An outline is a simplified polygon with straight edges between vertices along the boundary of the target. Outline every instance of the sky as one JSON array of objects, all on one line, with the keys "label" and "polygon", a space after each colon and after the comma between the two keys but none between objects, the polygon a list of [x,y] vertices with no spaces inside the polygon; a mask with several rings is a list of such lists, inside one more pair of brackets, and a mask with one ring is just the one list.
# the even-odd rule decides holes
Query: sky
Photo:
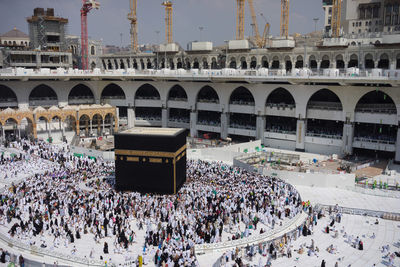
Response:
[{"label": "sky", "polygon": [[[236,0],[173,0],[174,7],[173,14],[173,40],[185,48],[187,43],[195,40],[206,41],[211,41],[216,45],[223,45],[225,40],[235,39],[236,15]],[[69,19],[68,28],[68,33],[74,35],[80,35],[80,8],[83,0],[0,0],[0,35],[15,27],[28,34],[28,27],[26,18],[32,15],[34,7],[55,8],[56,15]],[[130,22],[126,19],[129,12],[129,0],[97,0],[101,5],[100,9],[91,11],[88,17],[88,30],[90,38],[103,41],[104,45],[126,46],[130,44]],[[165,11],[161,0],[137,0],[138,30],[139,44],[165,42]],[[315,26],[313,18],[319,18],[316,30],[321,30],[323,26],[323,19],[322,0],[291,0],[290,6],[289,33],[307,33],[313,31]],[[271,35],[278,35],[280,24],[280,0],[253,0],[257,15],[260,32],[264,30],[265,20],[260,16],[262,12],[271,25]],[[245,36],[252,35],[251,18],[249,8],[246,1],[245,28]],[[201,32],[198,27],[204,27]]]}]

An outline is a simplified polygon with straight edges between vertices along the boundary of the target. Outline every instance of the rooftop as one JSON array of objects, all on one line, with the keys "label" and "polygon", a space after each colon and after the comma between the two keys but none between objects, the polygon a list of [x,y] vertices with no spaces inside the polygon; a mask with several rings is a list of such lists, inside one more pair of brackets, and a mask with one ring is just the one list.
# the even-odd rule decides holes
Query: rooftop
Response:
[{"label": "rooftop", "polygon": [[135,127],[122,132],[120,133],[125,134],[145,135],[157,135],[172,136],[177,134],[183,130],[185,129],[177,128],[159,128],[139,127]]},{"label": "rooftop", "polygon": [[29,39],[29,36],[23,32],[19,30],[18,30],[15,26],[12,30],[0,36],[0,37],[15,38],[25,38]]}]

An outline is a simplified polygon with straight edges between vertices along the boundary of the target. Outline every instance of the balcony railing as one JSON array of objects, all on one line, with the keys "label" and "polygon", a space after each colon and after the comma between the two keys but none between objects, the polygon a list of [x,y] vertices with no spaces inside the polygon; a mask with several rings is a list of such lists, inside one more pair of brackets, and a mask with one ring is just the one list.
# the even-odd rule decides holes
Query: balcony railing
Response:
[{"label": "balcony railing", "polygon": [[329,102],[316,102],[312,101],[311,103],[310,101],[307,107],[309,109],[329,110],[335,110],[340,111],[342,110],[342,106],[341,103]]},{"label": "balcony railing", "polygon": [[338,139],[336,140],[342,139],[342,136],[341,135],[333,134],[314,133],[307,132],[305,135],[309,137],[328,138],[326,139]]},{"label": "balcony railing", "polygon": [[396,106],[395,108],[394,104],[358,104],[356,107],[355,111],[357,112],[372,113],[378,113],[391,114],[395,114],[397,113]]},{"label": "balcony railing", "polygon": [[366,142],[370,143],[385,144],[389,144],[393,145],[397,142],[393,139],[394,140],[384,140],[374,139],[370,137],[354,137],[354,141]]}]

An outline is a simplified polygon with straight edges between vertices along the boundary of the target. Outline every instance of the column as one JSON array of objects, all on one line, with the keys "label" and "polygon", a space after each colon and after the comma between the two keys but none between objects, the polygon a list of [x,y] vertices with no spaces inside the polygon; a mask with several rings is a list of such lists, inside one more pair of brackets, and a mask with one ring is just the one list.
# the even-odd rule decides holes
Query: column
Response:
[{"label": "column", "polygon": [[76,133],[79,138],[80,133],[80,129],[79,120],[80,119],[76,120]]},{"label": "column", "polygon": [[4,143],[5,140],[5,132],[4,125],[1,126],[2,130],[2,139]]},{"label": "column", "polygon": [[163,107],[162,110],[161,118],[162,120],[162,128],[167,128],[168,126],[168,108]]},{"label": "column", "polygon": [[18,133],[18,138],[21,139],[21,132],[20,125],[17,125]]},{"label": "column", "polygon": [[128,128],[132,128],[135,127],[135,109],[132,107],[128,107],[127,110]]},{"label": "column", "polygon": [[390,70],[396,70],[396,65],[397,63],[395,58],[394,60],[390,60],[389,62],[389,66]]},{"label": "column", "polygon": [[305,119],[298,119],[297,122],[296,141],[296,149],[294,150],[304,152],[305,150],[305,139],[306,127],[306,123]]},{"label": "column", "polygon": [[105,131],[105,119],[103,119],[102,122],[102,135],[104,135]]},{"label": "column", "polygon": [[400,164],[400,131],[399,127],[397,133],[396,146],[395,157],[394,161],[396,164]]},{"label": "column", "polygon": [[190,136],[193,137],[197,137],[198,133],[197,132],[197,115],[198,115],[196,110],[192,110],[190,114]]},{"label": "column", "polygon": [[266,123],[266,117],[260,115],[256,117],[256,137],[257,141],[259,139],[261,140],[261,144],[264,144],[264,135]]},{"label": "column", "polygon": [[36,140],[37,138],[37,125],[34,121],[32,124],[33,131],[33,135]]},{"label": "column", "polygon": [[226,139],[228,136],[229,120],[229,115],[230,114],[222,112],[224,113],[221,113],[221,137],[222,139]]},{"label": "column", "polygon": [[353,149],[352,145],[354,134],[354,124],[350,123],[345,123],[343,127],[343,136],[342,141],[343,139],[343,145],[342,150],[345,156],[346,155],[350,155],[353,153]]},{"label": "column", "polygon": [[90,136],[92,133],[92,119],[89,120],[90,124],[90,131],[88,135]]},{"label": "column", "polygon": [[319,72],[321,64],[321,60],[317,60],[317,69]]},{"label": "column", "polygon": [[62,136],[62,141],[64,141],[64,129],[63,124],[60,118],[59,120],[59,128],[61,132]]},{"label": "column", "polygon": [[378,68],[378,66],[379,60],[375,60],[377,61],[374,61],[374,68]]}]

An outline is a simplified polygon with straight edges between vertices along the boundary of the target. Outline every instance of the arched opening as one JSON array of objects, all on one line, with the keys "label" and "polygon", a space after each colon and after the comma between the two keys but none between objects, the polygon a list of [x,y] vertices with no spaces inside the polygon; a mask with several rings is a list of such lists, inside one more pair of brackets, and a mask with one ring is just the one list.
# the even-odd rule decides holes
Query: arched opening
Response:
[{"label": "arched opening", "polygon": [[178,59],[177,66],[178,69],[182,69],[183,67],[183,63],[182,65],[181,59]]},{"label": "arched opening", "polygon": [[213,69],[218,69],[218,65],[217,61],[215,57],[212,58],[211,67]]},{"label": "arched opening", "polygon": [[92,134],[95,136],[102,136],[103,134],[104,129],[103,126],[103,119],[101,115],[99,114],[95,114],[92,119]]},{"label": "arched opening", "polygon": [[271,69],[278,69],[280,68],[280,64],[279,59],[276,55],[274,58],[273,56],[273,60],[271,65]]},{"label": "arched opening", "polygon": [[140,59],[140,64],[142,71],[144,69],[145,65],[143,59]]},{"label": "arched opening", "polygon": [[169,68],[172,70],[176,69],[175,68],[175,64],[172,58],[171,58],[169,62]]},{"label": "arched opening", "polygon": [[135,58],[133,61],[133,67],[134,69],[138,69],[138,64]]},{"label": "arched opening", "polygon": [[29,139],[29,140],[33,141],[35,137],[34,135],[33,124],[32,120],[29,118],[24,118],[21,120],[20,127],[21,138]]},{"label": "arched opening", "polygon": [[5,123],[3,127],[5,136],[5,140],[8,142],[12,142],[17,140],[17,139],[21,137],[19,136],[20,132],[18,129],[18,122],[13,118],[8,118]]},{"label": "arched opening", "polygon": [[199,92],[197,96],[197,102],[208,103],[214,103],[218,104],[219,102],[219,98],[217,93],[212,87],[208,86],[204,86]]},{"label": "arched opening", "polygon": [[316,119],[312,118],[314,119],[307,119],[307,127],[306,136],[325,138],[334,139],[342,139],[343,133],[343,128],[344,122],[342,121],[326,120],[320,119]]},{"label": "arched opening", "polygon": [[303,58],[300,54],[298,57],[297,55],[295,66],[295,68],[303,68],[304,63]]},{"label": "arched opening", "polygon": [[287,134],[296,135],[297,119],[293,117],[273,116],[266,116],[266,129],[264,129],[268,132],[271,132]]},{"label": "arched opening", "polygon": [[232,93],[230,97],[230,104],[241,105],[253,105],[253,107],[255,103],[254,98],[251,92],[246,88],[242,86],[237,88],[232,92]]},{"label": "arched opening", "polygon": [[58,105],[58,99],[56,94],[54,90],[50,87],[46,85],[42,84],[33,89],[30,94],[29,97],[29,106],[41,106],[45,107],[56,106]]},{"label": "arched opening", "polygon": [[109,84],[104,88],[102,92],[101,97],[102,102],[105,100],[109,100],[116,99],[121,100],[126,98],[125,94],[121,87],[113,83]]},{"label": "arched opening", "polygon": [[0,85],[0,108],[5,108],[10,107],[10,108],[14,107],[18,107],[18,102],[17,97],[13,90],[6,86],[2,85]]},{"label": "arched opening", "polygon": [[309,67],[314,70],[315,70],[319,67],[318,66],[316,59],[314,55],[311,55],[309,59]]},{"label": "arched opening", "polygon": [[108,60],[108,64],[106,65],[108,65],[108,69],[111,70],[113,69],[112,64],[110,60]]},{"label": "arched opening", "polygon": [[116,121],[114,115],[110,113],[109,113],[107,114],[106,115],[104,121],[105,128],[103,132],[103,135],[111,135],[115,132],[114,131],[116,125]]},{"label": "arched opening", "polygon": [[400,54],[397,54],[396,59],[396,69],[400,69]]},{"label": "arched opening", "polygon": [[147,69],[152,69],[152,65],[150,59],[147,59]]},{"label": "arched opening", "polygon": [[233,113],[231,113],[229,119],[229,127],[232,128],[242,129],[251,130],[255,130],[256,128],[256,116],[253,114]]},{"label": "arched opening", "polygon": [[230,61],[229,69],[230,68],[236,69],[237,65],[236,64],[236,60],[233,56]]},{"label": "arched opening", "polygon": [[247,64],[246,59],[247,58],[243,57],[239,60],[241,60],[241,69],[247,69]]},{"label": "arched opening", "polygon": [[380,56],[380,59],[378,63],[378,68],[385,69],[389,69],[389,58],[387,54],[385,53]]},{"label": "arched opening", "polygon": [[200,125],[204,125],[209,126],[220,127],[221,123],[221,114],[220,112],[210,111],[200,110],[198,111],[197,124]]},{"label": "arched opening", "polygon": [[252,57],[251,59],[250,66],[251,69],[256,69],[257,67],[257,62],[256,57]]},{"label": "arched opening", "polygon": [[191,69],[191,64],[189,58],[186,58],[186,62],[185,60],[186,64],[185,62],[186,68],[187,69],[189,69],[187,70]]},{"label": "arched opening", "polygon": [[160,95],[157,89],[153,86],[149,84],[145,84],[141,86],[140,86],[135,95],[135,99],[154,100],[160,100]]},{"label": "arched opening", "polygon": [[262,56],[262,67],[265,68],[269,68],[268,58],[264,56],[263,58]]},{"label": "arched opening", "polygon": [[187,101],[187,95],[184,89],[179,85],[174,85],[170,90],[168,96],[168,100],[177,101]]},{"label": "arched opening", "polygon": [[280,87],[272,91],[269,95],[266,101],[266,106],[271,107],[294,108],[295,108],[295,101],[293,97],[289,91],[285,89]]},{"label": "arched opening", "polygon": [[372,55],[368,53],[368,54],[365,55],[365,64],[364,64],[366,69],[373,69],[375,67],[374,64],[373,57]]},{"label": "arched opening", "polygon": [[286,71],[290,71],[292,68],[292,63],[290,57],[285,57],[285,67]]},{"label": "arched opening", "polygon": [[91,136],[90,121],[91,121],[89,116],[85,114],[84,114],[80,116],[79,120],[80,136],[83,137],[87,137]]},{"label": "arched opening", "polygon": [[76,133],[76,120],[74,116],[68,115],[64,120],[64,128],[65,134],[67,138],[67,140],[69,136],[72,140],[73,135]]},{"label": "arched opening", "polygon": [[91,46],[91,55],[95,55],[95,47],[93,46]]},{"label": "arched opening", "polygon": [[91,63],[91,68],[92,70],[96,68],[96,63],[94,62]]},{"label": "arched opening", "polygon": [[203,58],[203,69],[208,69],[209,67],[209,65],[207,59]]},{"label": "arched opening", "polygon": [[199,69],[199,63],[197,58],[195,58],[194,61],[193,65],[193,69]]},{"label": "arched opening", "polygon": [[336,58],[336,68],[340,69],[344,69],[345,68],[345,64],[343,59],[343,55],[339,54],[341,55],[337,55]]},{"label": "arched opening", "polygon": [[353,67],[358,68],[358,56],[356,54],[352,54],[350,57],[350,59],[348,63],[348,67],[351,68]]},{"label": "arched opening", "polygon": [[120,69],[125,69],[125,64],[123,60],[124,59],[120,59]]},{"label": "arched opening", "polygon": [[335,93],[328,89],[321,89],[313,94],[309,100],[307,105],[307,109],[319,109],[326,110],[324,109],[333,110],[342,110],[342,104],[339,98]]},{"label": "arched opening", "polygon": [[394,102],[390,96],[383,92],[379,90],[374,90],[364,95],[358,102],[355,109],[356,112],[379,113],[393,114],[397,114],[397,111],[396,106]]},{"label": "arched opening", "polygon": [[330,61],[328,56],[326,55],[325,54],[322,58],[321,65],[320,64],[320,69],[325,69],[330,67]]},{"label": "arched opening", "polygon": [[83,84],[79,84],[75,86],[74,86],[70,92],[68,98],[68,103],[69,105],[86,104],[94,104],[95,102],[94,96],[90,88],[87,86]]},{"label": "arched opening", "polygon": [[117,59],[114,59],[114,63],[115,69],[120,69]]}]

